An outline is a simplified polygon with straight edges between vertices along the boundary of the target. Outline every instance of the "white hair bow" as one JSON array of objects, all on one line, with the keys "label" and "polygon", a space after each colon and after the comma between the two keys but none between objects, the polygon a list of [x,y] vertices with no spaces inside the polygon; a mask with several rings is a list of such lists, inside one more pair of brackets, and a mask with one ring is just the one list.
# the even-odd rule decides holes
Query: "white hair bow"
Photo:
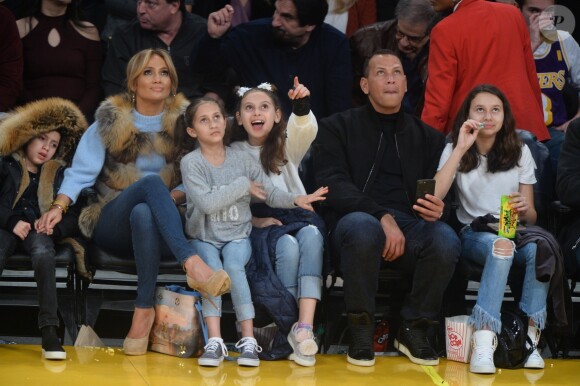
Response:
[{"label": "white hair bow", "polygon": [[[255,87],[256,88],[273,92],[273,89],[271,84],[267,82],[264,82]],[[242,98],[245,94],[246,93],[252,89],[253,88],[247,87],[239,87],[237,91],[237,93],[238,97]]]}]

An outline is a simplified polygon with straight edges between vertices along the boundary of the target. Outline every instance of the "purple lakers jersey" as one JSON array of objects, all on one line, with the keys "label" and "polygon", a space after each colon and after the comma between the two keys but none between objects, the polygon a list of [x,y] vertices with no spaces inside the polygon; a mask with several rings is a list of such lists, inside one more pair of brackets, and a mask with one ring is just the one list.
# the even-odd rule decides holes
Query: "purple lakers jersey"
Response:
[{"label": "purple lakers jersey", "polygon": [[559,126],[567,120],[567,113],[563,96],[563,90],[568,74],[568,67],[563,55],[560,40],[557,40],[550,45],[550,50],[542,57],[535,57],[535,62],[537,74],[542,95],[542,99],[544,114],[544,120],[547,127],[555,126]]}]

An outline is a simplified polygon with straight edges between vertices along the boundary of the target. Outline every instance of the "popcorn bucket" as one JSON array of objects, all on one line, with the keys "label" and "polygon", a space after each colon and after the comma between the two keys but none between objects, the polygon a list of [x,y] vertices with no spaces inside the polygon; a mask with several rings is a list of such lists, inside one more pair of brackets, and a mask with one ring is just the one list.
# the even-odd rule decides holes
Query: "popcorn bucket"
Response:
[{"label": "popcorn bucket", "polygon": [[458,315],[460,316],[449,317],[445,318],[446,332],[446,347],[447,359],[460,362],[469,363],[471,352],[471,340],[473,332],[473,326],[468,324],[468,315]]}]

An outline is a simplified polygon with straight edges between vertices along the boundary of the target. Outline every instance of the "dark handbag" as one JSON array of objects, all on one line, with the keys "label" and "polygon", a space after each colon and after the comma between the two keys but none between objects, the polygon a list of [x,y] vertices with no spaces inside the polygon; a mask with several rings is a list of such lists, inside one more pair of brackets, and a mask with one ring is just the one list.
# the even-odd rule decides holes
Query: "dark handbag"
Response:
[{"label": "dark handbag", "polygon": [[[473,231],[478,232],[487,232],[491,233],[498,234],[499,228],[499,220],[494,217],[494,216],[490,214],[486,214],[485,216],[480,216],[474,219],[470,225]],[[521,224],[517,224],[516,231],[520,231],[525,229],[525,226]]]},{"label": "dark handbag", "polygon": [[201,294],[196,291],[188,291],[183,287],[175,285],[170,285],[165,287],[157,287],[155,298],[155,321],[150,336],[150,350],[179,357],[197,357],[202,354],[207,340],[207,328],[201,310]]},{"label": "dark handbag", "polygon": [[[501,310],[501,321],[502,325],[500,334],[497,335],[497,347],[494,353],[494,363],[497,368],[514,369],[523,367],[526,361],[535,348],[532,340],[528,337],[527,332],[528,326],[527,317],[518,312],[507,310]],[[526,341],[529,345],[529,348],[526,348]]]},{"label": "dark handbag", "polygon": [[490,224],[498,224],[499,220],[494,217],[494,216],[490,214],[486,214],[485,216],[480,216],[474,219],[470,225],[473,231],[478,232],[484,232],[497,233],[497,229],[490,228]]}]

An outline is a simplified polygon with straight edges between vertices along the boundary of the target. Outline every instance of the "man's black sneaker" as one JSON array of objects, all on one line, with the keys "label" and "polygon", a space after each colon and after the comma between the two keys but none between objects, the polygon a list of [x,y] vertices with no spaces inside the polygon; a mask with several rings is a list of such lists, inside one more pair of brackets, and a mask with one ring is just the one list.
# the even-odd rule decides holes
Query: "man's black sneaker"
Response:
[{"label": "man's black sneaker", "polygon": [[347,362],[359,366],[373,366],[375,363],[373,343],[374,323],[368,313],[365,312],[361,313],[347,313],[350,336],[349,348],[347,356]]},{"label": "man's black sneaker", "polygon": [[61,344],[57,334],[57,330],[56,326],[46,326],[41,329],[42,335],[42,356],[44,359],[55,360],[66,360],[66,353]]},{"label": "man's black sneaker", "polygon": [[409,358],[414,363],[421,365],[439,365],[439,358],[435,351],[428,342],[427,335],[427,329],[432,322],[425,319],[412,320],[403,321],[399,329],[397,338],[394,342],[394,347]]}]

